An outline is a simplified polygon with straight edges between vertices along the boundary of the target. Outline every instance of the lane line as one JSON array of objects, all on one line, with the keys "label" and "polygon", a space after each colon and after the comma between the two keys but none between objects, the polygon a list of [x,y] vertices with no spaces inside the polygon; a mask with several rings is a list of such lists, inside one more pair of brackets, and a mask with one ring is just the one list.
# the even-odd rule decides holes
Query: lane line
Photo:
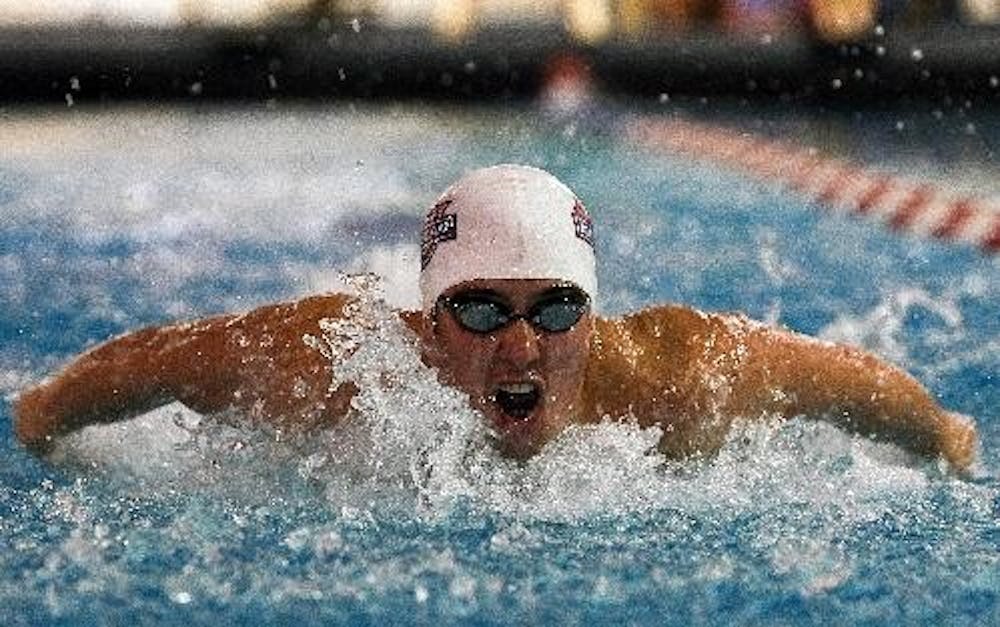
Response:
[{"label": "lane line", "polygon": [[776,182],[825,208],[883,222],[891,231],[974,246],[988,254],[1000,252],[1000,199],[975,197],[948,192],[938,183],[908,179],[834,157],[822,155],[818,150],[733,129],[687,121],[637,118],[625,123],[624,134],[628,140],[649,148],[683,155],[696,160],[720,164],[764,181]]}]

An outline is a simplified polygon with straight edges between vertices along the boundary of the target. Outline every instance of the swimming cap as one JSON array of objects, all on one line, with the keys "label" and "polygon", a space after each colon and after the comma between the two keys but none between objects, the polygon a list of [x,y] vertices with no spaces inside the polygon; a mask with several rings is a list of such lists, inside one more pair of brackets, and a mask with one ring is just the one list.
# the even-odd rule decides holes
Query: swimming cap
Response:
[{"label": "swimming cap", "polygon": [[552,279],[570,282],[584,290],[594,303],[597,293],[596,267],[592,222],[584,206],[571,190],[552,175],[540,169],[520,165],[504,164],[472,171],[453,184],[428,211],[422,235],[420,286],[424,313],[431,313],[440,294],[453,286],[475,279]]}]

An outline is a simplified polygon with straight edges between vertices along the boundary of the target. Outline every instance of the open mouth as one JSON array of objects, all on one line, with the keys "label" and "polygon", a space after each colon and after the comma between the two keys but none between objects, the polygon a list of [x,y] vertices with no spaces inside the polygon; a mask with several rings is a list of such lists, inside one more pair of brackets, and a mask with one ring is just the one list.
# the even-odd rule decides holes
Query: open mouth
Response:
[{"label": "open mouth", "polygon": [[516,419],[523,419],[529,416],[538,405],[541,399],[541,392],[539,386],[533,383],[502,384],[496,391],[495,396],[496,402],[504,414]]}]

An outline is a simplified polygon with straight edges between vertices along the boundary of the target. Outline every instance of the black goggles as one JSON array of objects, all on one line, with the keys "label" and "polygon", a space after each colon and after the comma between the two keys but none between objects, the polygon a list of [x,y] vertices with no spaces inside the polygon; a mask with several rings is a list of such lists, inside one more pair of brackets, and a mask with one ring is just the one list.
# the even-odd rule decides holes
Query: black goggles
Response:
[{"label": "black goggles", "polygon": [[460,326],[469,331],[482,334],[492,333],[519,319],[527,320],[537,330],[549,333],[558,333],[568,331],[590,310],[590,298],[581,290],[571,287],[554,289],[544,295],[524,314],[515,313],[495,292],[473,290],[460,293],[440,299],[438,305],[447,309]]}]

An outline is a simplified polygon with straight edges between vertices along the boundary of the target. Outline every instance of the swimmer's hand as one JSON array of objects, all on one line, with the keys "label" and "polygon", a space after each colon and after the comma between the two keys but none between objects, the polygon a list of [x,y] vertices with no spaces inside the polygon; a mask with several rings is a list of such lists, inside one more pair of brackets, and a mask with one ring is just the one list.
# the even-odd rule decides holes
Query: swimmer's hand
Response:
[{"label": "swimmer's hand", "polygon": [[[135,391],[122,387],[104,389],[103,382],[113,378],[109,376],[101,378],[77,365],[24,391],[15,398],[13,409],[13,425],[15,437],[31,452],[41,456],[50,452],[58,438],[91,424],[101,424],[129,417],[161,403],[150,394],[138,399],[128,394]],[[127,411],[121,401],[135,401],[135,406]]]},{"label": "swimmer's hand", "polygon": [[43,455],[51,449],[55,435],[59,430],[53,415],[45,409],[44,401],[45,397],[44,388],[36,387],[21,393],[15,400],[13,410],[14,414],[13,423],[15,435],[23,445],[37,455]]},{"label": "swimmer's hand", "polygon": [[172,381],[171,372],[179,370],[166,361],[167,353],[160,347],[170,335],[157,329],[146,329],[111,340],[79,356],[58,372],[20,393],[14,404],[14,433],[23,445],[36,454],[43,454],[49,451],[57,438],[92,424],[102,424],[130,418],[168,402],[176,397],[163,381]]},{"label": "swimmer's hand", "polygon": [[955,412],[941,411],[941,426],[938,432],[938,447],[943,457],[958,474],[965,476],[970,474],[979,446],[978,437],[974,421],[971,417]]}]

